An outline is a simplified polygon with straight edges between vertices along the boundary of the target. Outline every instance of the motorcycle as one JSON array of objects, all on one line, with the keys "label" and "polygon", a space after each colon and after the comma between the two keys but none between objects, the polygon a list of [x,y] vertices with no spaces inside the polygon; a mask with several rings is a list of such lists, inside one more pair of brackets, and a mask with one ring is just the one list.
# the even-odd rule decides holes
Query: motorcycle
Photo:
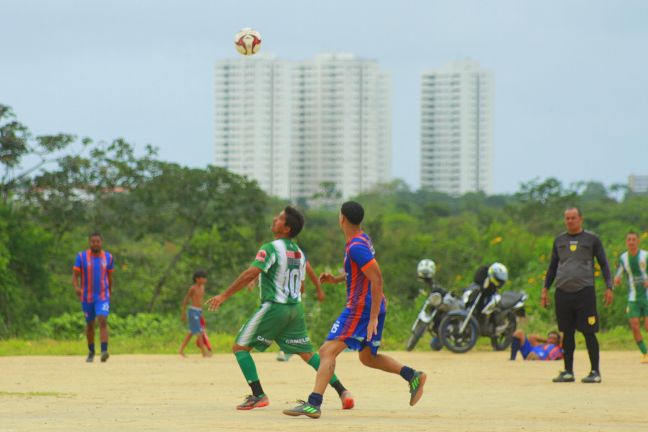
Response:
[{"label": "motorcycle", "polygon": [[510,344],[517,325],[517,316],[524,316],[524,306],[528,296],[522,292],[507,291],[500,294],[496,292],[482,302],[484,295],[484,289],[477,284],[473,284],[464,291],[462,298],[465,308],[451,311],[446,314],[439,325],[439,335],[442,342],[450,351],[457,353],[464,353],[473,348],[479,335],[489,337],[494,350],[498,351],[505,350]]},{"label": "motorcycle", "polygon": [[[406,344],[406,351],[412,351],[425,332],[428,331],[433,337],[431,345],[432,349],[437,350],[441,349],[442,345],[433,343],[438,340],[438,332],[439,324],[447,312],[463,308],[461,300],[457,298],[442,287],[433,282],[429,282],[431,289],[411,329],[411,335]],[[425,291],[421,290],[421,294],[426,295]]]}]

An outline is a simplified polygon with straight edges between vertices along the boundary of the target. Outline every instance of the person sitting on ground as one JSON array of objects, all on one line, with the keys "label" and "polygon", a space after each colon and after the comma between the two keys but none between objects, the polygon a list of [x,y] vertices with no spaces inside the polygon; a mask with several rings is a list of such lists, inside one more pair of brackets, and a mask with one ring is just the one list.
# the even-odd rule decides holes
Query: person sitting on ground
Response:
[{"label": "person sitting on ground", "polygon": [[563,358],[563,351],[561,343],[561,336],[559,332],[555,331],[550,331],[545,339],[532,334],[527,337],[523,331],[517,330],[513,335],[511,346],[511,353],[510,360],[515,360],[519,350],[524,360],[559,360]]}]

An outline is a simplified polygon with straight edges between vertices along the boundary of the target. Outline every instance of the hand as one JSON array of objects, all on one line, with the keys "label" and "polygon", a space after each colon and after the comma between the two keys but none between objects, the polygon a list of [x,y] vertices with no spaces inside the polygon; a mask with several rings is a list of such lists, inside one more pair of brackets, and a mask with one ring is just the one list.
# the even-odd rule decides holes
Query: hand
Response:
[{"label": "hand", "polygon": [[82,289],[78,288],[80,289],[75,289],[76,294],[77,296],[80,300],[82,299],[82,295],[83,293]]},{"label": "hand", "polygon": [[317,292],[317,300],[320,302],[324,301],[325,297],[325,293],[321,290],[321,287],[318,287]]},{"label": "hand", "polygon": [[543,287],[541,293],[540,307],[545,308],[549,306],[550,304],[549,296],[548,295],[548,291],[546,287]]},{"label": "hand", "polygon": [[327,283],[332,284],[336,283],[335,277],[330,273],[324,273],[319,276],[320,283]]},{"label": "hand", "polygon": [[371,341],[372,337],[378,333],[378,318],[376,317],[374,318],[370,318],[367,328],[367,341]]},{"label": "hand", "polygon": [[225,302],[226,298],[223,294],[222,294],[209,298],[206,302],[209,311],[213,311],[219,308],[221,304]]},{"label": "hand", "polygon": [[183,313],[181,316],[181,320],[184,322],[188,321],[187,320],[187,318],[186,314]]},{"label": "hand", "polygon": [[648,280],[645,280],[643,283],[644,288],[648,288]]},{"label": "hand", "polygon": [[605,306],[608,306],[612,304],[613,300],[613,290],[611,289],[606,289],[605,291],[604,298],[604,302]]},{"label": "hand", "polygon": [[615,277],[614,280],[614,285],[615,287],[620,285],[621,283],[621,277]]}]

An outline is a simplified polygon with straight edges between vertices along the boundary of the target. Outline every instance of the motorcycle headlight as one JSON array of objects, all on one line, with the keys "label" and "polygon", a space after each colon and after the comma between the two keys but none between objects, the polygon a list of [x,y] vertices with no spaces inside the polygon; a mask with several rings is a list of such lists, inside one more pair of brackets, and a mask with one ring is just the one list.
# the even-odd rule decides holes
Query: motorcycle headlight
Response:
[{"label": "motorcycle headlight", "polygon": [[438,307],[442,302],[442,296],[440,293],[436,292],[431,294],[430,293],[429,300],[430,304],[435,307]]},{"label": "motorcycle headlight", "polygon": [[467,304],[469,300],[472,293],[472,291],[466,291],[463,293],[462,300],[464,304]]}]

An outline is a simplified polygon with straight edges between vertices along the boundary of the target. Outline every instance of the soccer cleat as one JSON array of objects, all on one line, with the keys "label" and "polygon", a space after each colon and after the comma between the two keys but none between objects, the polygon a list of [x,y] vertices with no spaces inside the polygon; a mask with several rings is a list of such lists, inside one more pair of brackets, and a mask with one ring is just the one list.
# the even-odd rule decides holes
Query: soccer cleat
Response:
[{"label": "soccer cleat", "polygon": [[648,364],[648,354],[642,354],[642,356],[640,362],[640,363],[644,364]]},{"label": "soccer cleat", "polygon": [[248,395],[242,404],[239,405],[235,408],[238,410],[250,410],[256,408],[260,408],[265,407],[269,405],[269,398],[265,395],[258,396]]},{"label": "soccer cleat", "polygon": [[90,352],[87,357],[86,360],[87,363],[92,363],[94,360],[94,356],[95,356],[94,352]]},{"label": "soccer cleat", "polygon": [[423,394],[423,388],[426,381],[427,376],[424,372],[416,371],[413,377],[409,382],[410,400],[410,406],[413,406],[419,401]]},{"label": "soccer cleat", "polygon": [[354,400],[352,395],[348,390],[344,390],[340,396],[340,397],[342,404],[342,409],[345,410],[352,409],[354,406]]},{"label": "soccer cleat", "polygon": [[297,416],[304,415],[310,418],[319,418],[321,415],[321,411],[320,407],[314,406],[303,400],[299,400],[299,405],[291,409],[283,410],[283,414],[291,416]]},{"label": "soccer cleat", "polygon": [[276,360],[282,362],[287,362],[291,358],[292,354],[287,354],[282,351],[280,351],[277,353]]},{"label": "soccer cleat", "polygon": [[557,383],[568,382],[574,382],[575,380],[573,373],[569,371],[561,371],[557,377],[553,378],[553,382]]},{"label": "soccer cleat", "polygon": [[103,351],[101,354],[101,362],[106,362],[108,359],[110,355],[109,354],[107,351]]},{"label": "soccer cleat", "polygon": [[581,379],[582,384],[583,383],[601,383],[601,376],[599,372],[597,371],[591,371],[589,375]]}]

